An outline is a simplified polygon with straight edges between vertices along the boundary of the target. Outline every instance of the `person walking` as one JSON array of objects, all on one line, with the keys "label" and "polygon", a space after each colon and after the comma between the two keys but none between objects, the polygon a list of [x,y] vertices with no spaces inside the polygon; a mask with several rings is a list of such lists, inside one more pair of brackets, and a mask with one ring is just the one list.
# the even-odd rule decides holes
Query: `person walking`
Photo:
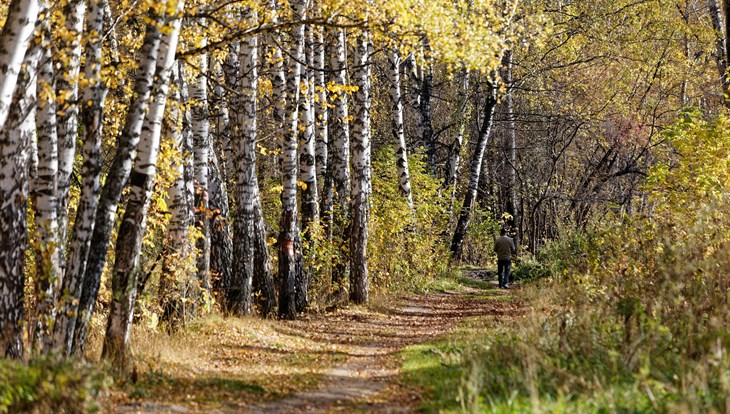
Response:
[{"label": "person walking", "polygon": [[500,231],[500,236],[495,240],[494,247],[494,251],[497,255],[499,288],[508,289],[509,285],[511,266],[511,261],[512,257],[516,252],[516,248],[513,239],[506,235],[506,231],[503,227]]}]

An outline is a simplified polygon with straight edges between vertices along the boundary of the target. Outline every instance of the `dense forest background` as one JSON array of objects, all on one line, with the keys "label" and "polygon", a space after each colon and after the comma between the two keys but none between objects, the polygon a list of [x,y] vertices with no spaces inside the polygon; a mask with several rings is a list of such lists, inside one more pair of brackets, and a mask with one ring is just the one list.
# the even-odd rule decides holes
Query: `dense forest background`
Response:
[{"label": "dense forest background", "polygon": [[121,381],[135,374],[135,324],[159,335],[173,335],[212,315],[295,320],[301,315],[368,303],[372,295],[429,289],[436,280],[452,277],[461,266],[492,267],[494,235],[503,227],[515,238],[521,254],[514,273],[526,286],[516,295],[537,310],[525,326],[469,358],[465,386],[475,410],[500,393],[518,392],[527,411],[572,401],[567,390],[604,390],[606,396],[574,407],[612,406],[623,391],[650,410],[727,411],[730,379],[728,347],[728,183],[730,2],[714,0],[637,1],[497,0],[292,0],[286,1],[0,0],[4,21],[0,41],[0,356],[6,358],[0,371],[0,409],[10,410],[26,398],[12,386],[36,364],[62,370],[101,355],[109,375]]}]

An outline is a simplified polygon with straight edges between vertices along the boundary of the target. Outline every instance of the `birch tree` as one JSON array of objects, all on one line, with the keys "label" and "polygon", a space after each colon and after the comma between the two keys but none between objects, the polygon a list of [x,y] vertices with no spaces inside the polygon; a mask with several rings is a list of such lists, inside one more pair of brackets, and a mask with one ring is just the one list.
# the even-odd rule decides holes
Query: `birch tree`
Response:
[{"label": "birch tree", "polygon": [[50,344],[50,339],[55,311],[54,306],[56,289],[61,277],[59,226],[58,213],[59,209],[58,188],[59,169],[57,123],[57,104],[54,89],[54,64],[51,47],[51,19],[43,19],[41,26],[41,40],[43,52],[38,71],[38,89],[39,93],[37,118],[38,126],[38,157],[37,176],[32,185],[32,195],[34,199],[36,230],[35,237],[38,243],[36,251],[36,274],[35,283],[37,302],[32,329],[32,341],[36,350],[40,350]]},{"label": "birch tree", "polygon": [[169,17],[170,28],[166,29],[160,41],[159,56],[156,63],[156,79],[151,92],[153,100],[141,131],[137,154],[130,177],[130,189],[124,214],[118,233],[115,252],[115,259],[112,275],[112,297],[103,348],[102,356],[109,361],[116,372],[123,375],[127,371],[131,330],[138,283],[138,264],[146,223],[146,217],[156,173],[156,168],[159,151],[162,123],[166,105],[172,68],[174,62],[180,28],[181,14],[184,8],[184,0],[171,0],[169,5],[176,15]]},{"label": "birch tree", "polygon": [[497,85],[495,79],[488,83],[488,90],[485,98],[482,116],[482,122],[471,163],[469,182],[452,240],[450,247],[453,259],[458,261],[461,257],[463,242],[468,228],[477,194],[485,150],[488,144],[494,118],[494,112],[497,102]]},{"label": "birch tree", "polygon": [[110,238],[115,222],[118,204],[123,190],[132,170],[132,157],[138,146],[143,123],[149,106],[149,102],[159,49],[160,39],[160,27],[164,16],[151,8],[148,12],[150,20],[146,27],[146,33],[140,53],[141,58],[137,69],[134,90],[126,116],[124,126],[117,140],[117,150],[107,175],[99,200],[87,264],[79,306],[79,318],[76,323],[74,337],[74,351],[81,353],[85,346],[88,327],[95,305]]},{"label": "birch tree", "polygon": [[371,85],[370,81],[371,73],[369,57],[369,32],[365,30],[357,39],[356,56],[357,62],[354,77],[358,90],[355,94],[355,114],[352,132],[352,165],[353,175],[352,184],[350,252],[351,256],[350,269],[350,300],[355,303],[364,303],[368,302],[369,280],[367,256],[368,234],[368,226],[370,210],[371,166],[371,120],[370,116],[371,100]]},{"label": "birch tree", "polygon": [[399,189],[402,195],[406,198],[409,209],[413,210],[413,204],[408,163],[408,156],[405,138],[403,115],[403,101],[401,92],[402,88],[400,70],[401,72],[401,58],[397,49],[393,49],[391,53],[390,60],[391,101],[393,106],[392,113],[392,132],[396,147],[396,164],[399,183]]},{"label": "birch tree", "polygon": [[[16,92],[8,104],[5,126],[0,131],[0,356],[18,359],[22,358],[24,353],[23,332],[25,275],[24,270],[25,252],[27,244],[27,203],[29,187],[28,168],[31,142],[35,139],[36,71],[41,49],[34,46],[24,58]],[[0,39],[5,39],[5,27]]]},{"label": "birch tree", "polygon": [[[198,59],[198,74],[195,81],[191,85],[190,95],[194,102],[192,109],[192,127],[194,150],[195,180],[195,204],[196,214],[195,223],[202,235],[198,242],[199,254],[197,264],[197,272],[201,287],[206,294],[210,294],[211,283],[210,274],[210,228],[208,190],[208,170],[210,130],[207,81],[208,65],[207,54],[201,54]],[[206,39],[203,39],[203,47]]]},{"label": "birch tree", "polygon": [[158,292],[159,300],[162,311],[161,320],[167,323],[168,331],[174,331],[180,322],[185,323],[188,312],[185,299],[193,285],[188,274],[193,272],[193,243],[190,239],[189,230],[193,223],[194,217],[193,150],[190,112],[188,108],[188,86],[183,71],[183,61],[173,68],[172,76],[177,86],[173,91],[172,99],[178,104],[173,105],[169,115],[173,125],[170,132],[173,142],[173,148],[180,161],[174,164],[175,179],[168,193],[171,215],[165,249],[165,254]]},{"label": "birch tree", "polygon": [[[291,48],[289,53],[293,58],[291,63],[287,66],[288,74],[286,78],[287,91],[286,114],[286,123],[283,132],[281,162],[282,178],[282,193],[281,197],[282,211],[280,224],[279,245],[279,276],[281,285],[279,292],[279,317],[286,319],[295,319],[297,312],[296,306],[297,278],[301,268],[297,257],[298,253],[295,245],[300,239],[298,223],[297,192],[297,175],[298,168],[297,159],[298,105],[300,85],[301,63],[304,59],[303,53],[304,39],[304,24],[298,24],[291,29]],[[293,0],[291,3],[292,17],[295,21],[304,19],[306,15],[306,0]]]},{"label": "birch tree", "polygon": [[84,127],[84,137],[81,193],[76,213],[76,217],[68,247],[64,277],[62,283],[58,315],[54,327],[54,346],[66,355],[72,354],[73,334],[78,316],[80,295],[94,226],[94,219],[99,199],[102,155],[103,111],[108,91],[101,77],[101,71],[103,62],[102,35],[104,23],[104,10],[100,0],[90,0],[88,19],[86,26],[85,69],[86,86],[83,93],[83,100],[85,104],[81,106],[81,117]]},{"label": "birch tree", "polygon": [[[60,257],[65,258],[66,237],[68,218],[68,209],[69,193],[75,160],[78,129],[79,108],[78,103],[78,88],[82,49],[82,37],[87,6],[87,0],[70,0],[63,7],[65,31],[61,44],[60,56],[61,69],[54,74],[59,113],[58,120],[58,201],[59,243]],[[60,263],[65,267],[65,260]]]},{"label": "birch tree", "polygon": [[[348,233],[348,214],[350,194],[350,140],[346,68],[346,41],[344,28],[335,31],[335,45],[331,59],[332,75],[330,86],[337,91],[332,94],[333,107],[331,116],[328,120],[329,136],[330,140],[328,145],[330,159],[327,166],[330,171],[326,174],[332,178],[335,195],[333,202],[333,240],[337,242],[344,240]],[[345,282],[349,268],[341,263],[336,263],[333,269],[332,280],[335,290],[344,290]],[[348,257],[345,253],[344,261]]]},{"label": "birch tree", "polygon": [[9,114],[11,104],[19,73],[39,14],[40,8],[39,0],[12,0],[9,5],[6,19],[0,37],[0,130],[4,127]]}]

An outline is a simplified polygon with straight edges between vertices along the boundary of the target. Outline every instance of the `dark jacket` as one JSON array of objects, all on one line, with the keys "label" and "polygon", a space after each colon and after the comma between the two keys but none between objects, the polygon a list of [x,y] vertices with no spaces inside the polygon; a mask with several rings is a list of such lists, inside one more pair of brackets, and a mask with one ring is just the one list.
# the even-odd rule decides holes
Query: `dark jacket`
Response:
[{"label": "dark jacket", "polygon": [[499,236],[495,241],[494,246],[494,250],[497,254],[498,260],[511,260],[513,254],[516,253],[516,248],[514,242],[510,237],[504,236]]}]

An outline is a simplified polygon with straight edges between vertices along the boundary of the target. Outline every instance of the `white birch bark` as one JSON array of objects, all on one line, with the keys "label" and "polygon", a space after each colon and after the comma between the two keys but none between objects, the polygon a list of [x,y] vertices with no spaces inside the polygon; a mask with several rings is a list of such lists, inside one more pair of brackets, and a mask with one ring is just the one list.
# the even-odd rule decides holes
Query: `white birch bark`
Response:
[{"label": "white birch bark", "polygon": [[[327,171],[328,147],[328,108],[327,101],[328,97],[325,73],[326,57],[326,50],[324,40],[324,28],[320,27],[312,27],[314,34],[313,50],[314,82],[316,133],[316,171],[318,179],[318,188],[322,194],[323,192],[324,177]],[[315,0],[315,12],[318,12],[320,8],[320,0]],[[324,198],[320,193],[320,199]]]},{"label": "white birch bark", "polygon": [[130,189],[124,214],[118,233],[112,277],[112,297],[103,348],[102,356],[109,361],[117,373],[124,373],[128,370],[129,347],[135,300],[137,296],[138,274],[137,268],[141,250],[142,240],[146,226],[147,211],[152,193],[160,147],[160,140],[172,69],[180,31],[181,17],[184,7],[184,0],[171,0],[175,15],[169,18],[170,27],[166,29],[160,41],[159,54],[156,64],[156,80],[152,87],[152,103],[143,125],[136,158],[130,177]]},{"label": "white birch bark", "polygon": [[12,0],[8,8],[8,14],[0,36],[0,130],[5,126],[21,66],[29,44],[40,9],[39,0]]},{"label": "white birch bark", "polygon": [[[350,190],[350,136],[348,116],[348,96],[343,90],[332,94],[333,108],[328,119],[329,145],[329,156],[327,177],[332,179],[334,192],[332,214],[332,237],[335,243],[344,243],[349,236],[348,225]],[[346,62],[346,41],[344,29],[338,29],[335,33],[335,46],[331,60],[332,71],[333,76],[331,82],[335,87],[342,87],[347,86]],[[332,273],[332,282],[336,291],[344,292],[345,282],[349,270],[346,249],[342,248],[343,256],[341,260],[335,263]],[[326,182],[325,187],[329,188]]]},{"label": "white birch bark", "polygon": [[413,203],[410,180],[410,174],[408,164],[408,156],[404,130],[401,76],[400,77],[401,60],[399,52],[395,49],[391,52],[390,63],[391,99],[393,104],[392,115],[392,130],[396,148],[396,163],[400,193],[406,198],[409,209],[413,210]]},{"label": "white birch bark", "polygon": [[175,124],[171,132],[175,152],[180,161],[174,164],[175,181],[168,192],[171,216],[165,254],[159,288],[159,299],[162,310],[161,320],[166,322],[169,331],[174,331],[180,323],[184,323],[187,317],[185,297],[191,281],[187,274],[189,269],[184,264],[190,263],[190,256],[193,251],[193,244],[189,239],[189,230],[194,218],[194,198],[192,142],[190,112],[187,108],[188,96],[188,87],[181,68],[184,63],[173,66],[172,76],[177,86],[173,91],[172,99],[178,103],[170,111],[170,117]]},{"label": "white birch bark", "polygon": [[115,222],[118,204],[124,187],[132,169],[132,157],[138,146],[143,123],[148,109],[160,43],[160,33],[159,26],[164,16],[159,16],[150,8],[150,22],[147,27],[140,55],[141,59],[137,69],[134,90],[122,131],[117,140],[117,150],[101,193],[97,209],[91,244],[84,278],[77,322],[74,335],[74,350],[82,354],[86,341],[86,336],[99,289],[101,277],[107,254],[107,249]]},{"label": "white birch bark", "polygon": [[[296,287],[298,274],[301,270],[298,262],[295,244],[299,239],[297,203],[297,169],[298,96],[299,98],[301,67],[300,63],[304,60],[303,48],[304,40],[304,25],[296,25],[291,30],[290,54],[293,58],[288,66],[287,87],[286,123],[283,131],[284,135],[282,143],[282,193],[281,197],[282,209],[279,240],[279,275],[281,283],[279,295],[279,317],[286,319],[294,319],[296,315]],[[290,2],[294,20],[302,20],[306,14],[306,0],[294,0]]]},{"label": "white birch bark", "polygon": [[351,258],[350,267],[350,300],[355,303],[367,303],[368,299],[369,284],[368,263],[367,259],[368,227],[370,207],[371,169],[371,120],[370,116],[371,102],[371,71],[369,59],[369,34],[366,30],[362,32],[357,41],[356,60],[357,69],[354,74],[354,79],[358,89],[354,98],[355,114],[352,131],[352,168],[353,172],[351,202],[351,226],[350,249]]},{"label": "white birch bark", "polygon": [[306,29],[307,38],[305,42],[305,51],[304,55],[309,68],[305,68],[302,72],[301,84],[303,87],[299,98],[300,134],[299,144],[301,149],[300,156],[300,177],[304,185],[302,189],[302,230],[306,235],[311,225],[319,221],[318,187],[316,166],[315,119],[315,113],[314,98],[315,94],[313,61],[312,36],[312,29]]},{"label": "white birch bark", "polygon": [[[198,66],[199,72],[195,82],[191,83],[190,94],[194,102],[192,108],[192,128],[194,149],[196,212],[196,223],[202,236],[198,243],[199,254],[197,262],[198,267],[197,274],[201,287],[206,294],[210,294],[211,283],[210,278],[210,221],[208,217],[209,204],[208,195],[208,169],[210,130],[207,81],[208,65],[207,55],[203,54],[198,58]],[[206,44],[204,38],[202,46]]]},{"label": "white birch bark", "polygon": [[240,64],[240,70],[237,74],[235,86],[240,86],[241,95],[236,101],[237,114],[235,143],[233,147],[236,181],[236,214],[234,225],[234,268],[228,306],[233,313],[239,315],[248,315],[252,313],[253,305],[254,255],[255,257],[254,232],[255,208],[254,187],[257,183],[256,170],[256,140],[257,136],[256,105],[258,81],[257,67],[258,63],[258,40],[256,36],[252,36],[240,42],[240,54],[236,59]]},{"label": "white birch bark", "polygon": [[[59,115],[58,120],[58,154],[59,158],[58,195],[58,213],[60,249],[61,257],[65,257],[66,238],[68,217],[68,202],[71,179],[75,160],[78,129],[79,108],[78,103],[78,88],[82,48],[81,40],[83,32],[85,15],[87,7],[86,0],[70,0],[63,8],[65,19],[66,33],[62,42],[61,57],[61,69],[55,73]],[[62,261],[62,272],[66,262]]]},{"label": "white birch bark", "polygon": [[100,0],[90,0],[88,20],[86,25],[85,78],[88,82],[83,92],[81,111],[81,118],[84,125],[84,138],[81,192],[72,234],[68,246],[65,272],[62,284],[58,315],[54,328],[54,347],[69,356],[73,350],[73,334],[78,315],[81,290],[92,235],[100,188],[100,183],[102,156],[103,111],[108,90],[100,76],[103,62],[102,35],[104,20],[103,8]]},{"label": "white birch bark", "polygon": [[38,126],[38,163],[36,180],[32,184],[32,193],[34,200],[36,227],[35,238],[38,243],[36,251],[36,275],[35,284],[37,301],[31,335],[33,346],[38,352],[50,344],[51,329],[55,315],[54,305],[56,292],[61,275],[59,240],[58,203],[58,177],[59,171],[57,121],[57,103],[54,91],[54,65],[51,48],[51,24],[49,19],[44,19],[42,26],[42,44],[43,52],[38,71],[38,89],[39,93],[37,118]]},{"label": "white birch bark", "polygon": [[23,358],[24,348],[23,333],[25,272],[24,274],[25,251],[27,244],[27,223],[26,216],[29,185],[28,167],[31,142],[35,140],[36,126],[35,114],[36,100],[36,71],[41,49],[33,46],[25,57],[18,81],[18,87],[12,100],[4,128],[0,129],[0,356],[18,359]]},{"label": "white birch bark", "polygon": [[496,80],[489,85],[490,93],[486,98],[484,103],[482,124],[480,128],[479,134],[474,153],[472,157],[469,182],[453,237],[450,247],[453,259],[458,261],[461,257],[463,242],[468,228],[477,194],[484,156],[485,150],[488,144],[494,117],[494,111],[497,104],[497,91]]}]

